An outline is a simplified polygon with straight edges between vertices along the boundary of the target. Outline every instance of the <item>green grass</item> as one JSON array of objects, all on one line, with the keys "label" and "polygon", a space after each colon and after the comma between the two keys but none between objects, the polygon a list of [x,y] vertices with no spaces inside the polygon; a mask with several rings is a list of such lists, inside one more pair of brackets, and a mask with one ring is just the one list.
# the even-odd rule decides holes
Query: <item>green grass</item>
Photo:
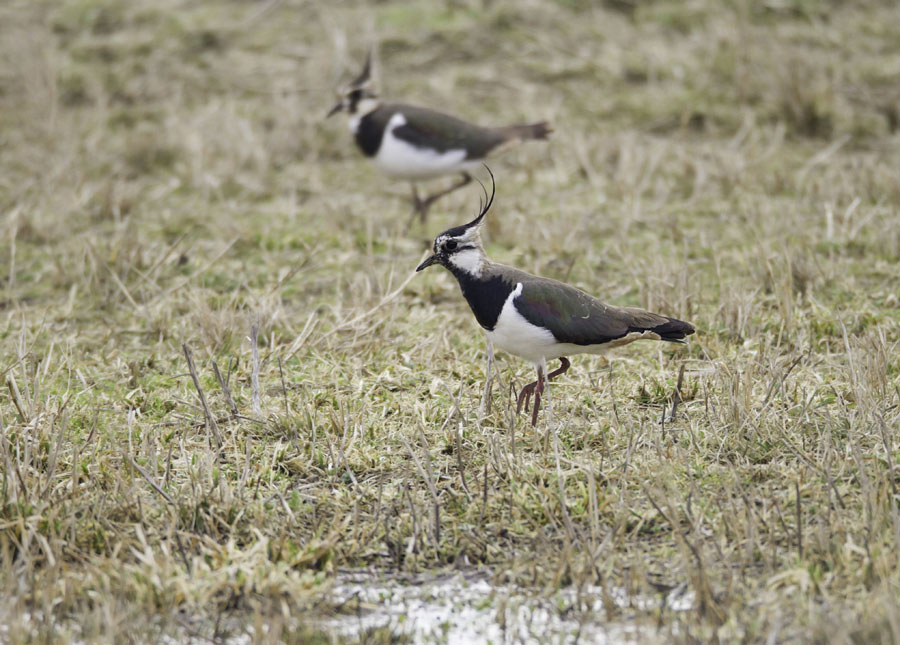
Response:
[{"label": "green grass", "polygon": [[[311,621],[336,609],[331,589],[341,569],[369,567],[405,573],[486,566],[498,580],[546,591],[568,585],[603,584],[642,598],[685,582],[697,599],[690,612],[634,608],[631,620],[660,626],[651,641],[895,642],[900,636],[898,465],[900,225],[897,173],[900,31],[891,2],[583,2],[341,3],[217,3],[15,0],[0,7],[0,300],[0,545],[3,639],[13,641],[150,641],[164,633],[219,638],[256,628],[255,641],[329,641]],[[349,78],[376,39],[383,93],[492,124],[548,118],[556,128],[550,143],[525,145],[492,163],[498,194],[487,223],[488,251],[497,260],[577,285],[615,304],[638,305],[693,321],[699,330],[686,348],[637,343],[603,358],[581,356],[552,391],[553,425],[545,411],[536,430],[514,412],[513,391],[532,378],[530,366],[499,354],[489,413],[479,415],[485,378],[485,342],[450,275],[435,270],[410,277],[432,236],[471,217],[480,194],[465,189],[439,202],[426,226],[408,226],[407,186],[384,182],[354,149],[341,120],[323,120],[339,80]],[[260,410],[252,409],[250,325],[258,323]],[[187,344],[216,427],[207,420],[182,347]],[[385,643],[395,635],[380,630],[359,639]],[[681,403],[669,417],[682,368]],[[213,366],[232,392],[235,415]]]}]

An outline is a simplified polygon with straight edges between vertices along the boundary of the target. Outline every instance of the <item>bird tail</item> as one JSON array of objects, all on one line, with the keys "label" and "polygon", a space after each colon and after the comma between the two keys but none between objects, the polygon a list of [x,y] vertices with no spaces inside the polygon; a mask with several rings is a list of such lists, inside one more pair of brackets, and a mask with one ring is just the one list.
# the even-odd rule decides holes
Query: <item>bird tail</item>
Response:
[{"label": "bird tail", "polygon": [[542,121],[531,124],[524,124],[509,126],[501,129],[508,139],[529,140],[540,140],[547,139],[552,130],[551,126],[546,121]]},{"label": "bird tail", "polygon": [[672,318],[665,318],[666,322],[662,324],[646,329],[646,331],[650,331],[658,335],[660,340],[672,342],[684,342],[685,337],[694,333],[696,328],[690,323]]}]

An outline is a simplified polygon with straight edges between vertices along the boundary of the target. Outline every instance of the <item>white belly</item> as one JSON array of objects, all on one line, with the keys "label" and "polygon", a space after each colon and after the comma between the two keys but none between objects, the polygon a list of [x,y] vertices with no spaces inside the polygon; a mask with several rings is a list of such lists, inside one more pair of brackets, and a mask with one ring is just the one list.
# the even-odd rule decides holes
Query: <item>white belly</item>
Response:
[{"label": "white belly", "polygon": [[556,348],[560,346],[550,331],[533,325],[526,320],[516,309],[513,303],[514,299],[520,295],[522,290],[522,286],[520,282],[507,298],[494,329],[485,332],[495,347],[525,359],[534,364],[540,364],[545,361],[565,354],[557,353]]},{"label": "white belly", "polygon": [[410,180],[424,179],[471,170],[478,165],[478,161],[466,160],[466,151],[462,149],[450,150],[441,153],[433,150],[418,148],[394,136],[392,131],[406,122],[401,114],[395,114],[389,121],[379,149],[373,160],[379,171],[392,177]]}]

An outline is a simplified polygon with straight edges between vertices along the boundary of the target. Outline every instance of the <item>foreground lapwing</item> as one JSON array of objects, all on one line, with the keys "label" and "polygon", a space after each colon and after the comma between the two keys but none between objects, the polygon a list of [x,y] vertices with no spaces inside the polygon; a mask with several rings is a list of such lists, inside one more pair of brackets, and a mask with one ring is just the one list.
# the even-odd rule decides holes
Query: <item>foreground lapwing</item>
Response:
[{"label": "foreground lapwing", "polygon": [[469,223],[449,229],[438,235],[434,242],[434,253],[416,268],[420,271],[434,264],[441,264],[455,276],[474,315],[492,343],[499,348],[534,363],[538,379],[522,388],[517,400],[518,413],[534,394],[532,425],[536,425],[543,390],[547,361],[558,358],[562,366],[546,375],[547,381],[566,372],[571,366],[567,356],[580,353],[597,353],[641,339],[681,342],[696,329],[689,323],[631,307],[618,307],[605,304],[584,292],[561,282],[532,275],[520,270],[493,262],[485,255],[479,229],[493,201],[495,190],[491,173],[492,191],[476,218]]},{"label": "foreground lapwing", "polygon": [[[546,139],[552,130],[546,122],[500,127],[482,127],[434,110],[397,103],[384,103],[378,97],[373,87],[370,54],[361,73],[347,88],[340,101],[329,111],[328,116],[344,110],[349,118],[350,129],[360,150],[373,161],[377,169],[389,177],[411,181],[414,207],[423,222],[430,206],[439,198],[471,182],[470,171],[488,157],[515,142],[533,139]],[[461,175],[460,182],[420,200],[416,186],[417,181],[455,174]]]}]

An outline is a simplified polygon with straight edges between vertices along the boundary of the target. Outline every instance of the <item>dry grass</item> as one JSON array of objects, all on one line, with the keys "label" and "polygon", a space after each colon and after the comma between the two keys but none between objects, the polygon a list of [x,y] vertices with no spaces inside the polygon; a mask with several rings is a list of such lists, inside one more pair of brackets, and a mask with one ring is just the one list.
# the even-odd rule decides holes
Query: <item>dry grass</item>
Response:
[{"label": "dry grass", "polygon": [[[0,544],[3,641],[150,640],[165,632],[213,639],[253,630],[255,641],[324,639],[304,618],[330,609],[329,589],[339,568],[374,567],[408,571],[485,566],[502,579],[542,589],[593,583],[622,587],[636,599],[687,583],[698,599],[689,613],[634,608],[632,620],[656,626],[658,641],[900,641],[898,473],[900,240],[897,173],[900,31],[891,2],[540,2],[356,3],[66,0],[62,2],[15,0],[0,5],[0,259],[8,271],[0,286],[0,462]],[[322,121],[340,73],[345,79],[377,38],[386,93],[488,122],[550,118],[557,129],[551,144],[524,146],[493,165],[499,182],[488,250],[500,260],[578,285],[614,303],[641,305],[692,320],[700,330],[686,349],[634,344],[605,360],[580,357],[552,392],[555,424],[533,430],[511,412],[511,390],[531,377],[529,366],[500,356],[490,413],[479,419],[486,345],[450,277],[436,271],[405,282],[433,234],[470,216],[478,195],[465,190],[441,202],[426,227],[407,230],[406,185],[386,186],[354,151],[342,123]],[[258,323],[260,411],[253,411],[250,327]],[[683,366],[682,401],[671,418],[676,381]],[[189,347],[204,405],[190,374],[182,345]]]}]

